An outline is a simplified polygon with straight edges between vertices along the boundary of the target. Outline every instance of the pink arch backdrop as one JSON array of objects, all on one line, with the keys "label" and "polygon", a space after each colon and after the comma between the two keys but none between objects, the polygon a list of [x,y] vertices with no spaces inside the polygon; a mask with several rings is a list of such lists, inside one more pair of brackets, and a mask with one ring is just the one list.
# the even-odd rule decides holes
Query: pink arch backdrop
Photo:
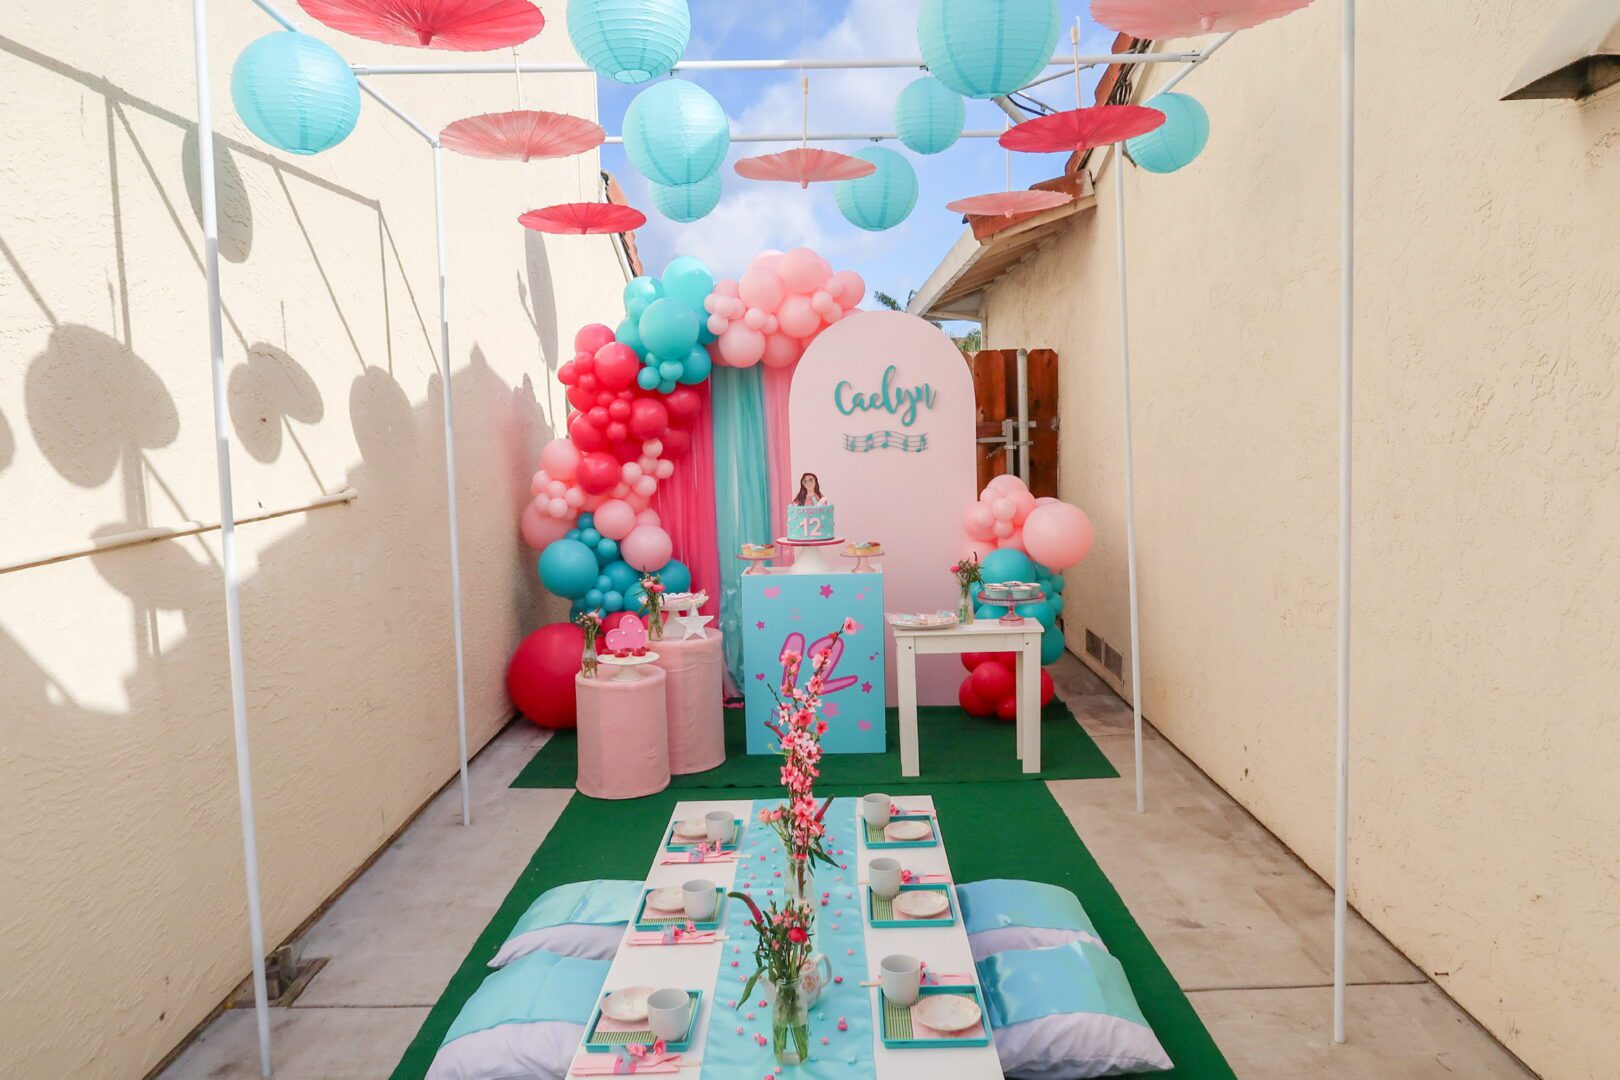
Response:
[{"label": "pink arch backdrop", "polygon": [[[941,330],[919,318],[899,312],[860,311],[827,328],[808,349],[794,373],[789,401],[792,477],[814,471],[836,508],[837,531],[850,540],[876,539],[884,544],[885,602],[889,611],[955,610],[957,597],[949,567],[961,554],[963,515],[975,501],[974,394],[970,373],[961,353]],[[956,657],[921,657],[917,666],[921,704],[954,705],[961,676]],[[887,682],[892,705],[896,687],[891,649]]]}]

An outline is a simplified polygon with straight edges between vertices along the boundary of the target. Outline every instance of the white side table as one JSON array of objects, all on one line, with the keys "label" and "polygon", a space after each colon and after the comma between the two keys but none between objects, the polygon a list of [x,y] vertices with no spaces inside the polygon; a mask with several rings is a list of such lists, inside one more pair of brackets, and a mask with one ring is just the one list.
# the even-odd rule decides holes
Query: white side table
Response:
[{"label": "white side table", "polygon": [[1014,652],[1016,659],[1015,681],[1017,700],[1016,746],[1025,773],[1040,772],[1041,739],[1040,726],[1040,657],[1043,626],[1037,619],[1027,618],[1018,624],[1005,624],[996,619],[978,619],[973,623],[940,630],[909,629],[890,625],[895,641],[902,776],[917,777],[920,771],[917,722],[916,656],[976,652]]}]

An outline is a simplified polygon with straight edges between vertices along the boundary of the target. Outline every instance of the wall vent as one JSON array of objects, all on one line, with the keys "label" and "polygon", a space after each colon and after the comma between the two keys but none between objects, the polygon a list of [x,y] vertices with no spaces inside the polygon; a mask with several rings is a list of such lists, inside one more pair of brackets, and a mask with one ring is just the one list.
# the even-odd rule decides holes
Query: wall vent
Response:
[{"label": "wall vent", "polygon": [[1109,672],[1118,680],[1123,681],[1123,657],[1115,648],[1104,642],[1104,653],[1102,660],[1105,669]]},{"label": "wall vent", "polygon": [[1088,629],[1085,632],[1085,649],[1088,655],[1101,662],[1105,645],[1102,638],[1092,630]]}]

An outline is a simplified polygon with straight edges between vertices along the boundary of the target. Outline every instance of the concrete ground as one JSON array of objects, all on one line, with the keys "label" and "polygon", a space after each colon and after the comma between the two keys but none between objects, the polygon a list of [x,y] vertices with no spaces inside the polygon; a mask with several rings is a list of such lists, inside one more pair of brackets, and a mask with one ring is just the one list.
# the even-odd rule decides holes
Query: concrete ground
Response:
[{"label": "concrete ground", "polygon": [[[1349,946],[1348,1045],[1331,1045],[1332,891],[1155,731],[1146,737],[1146,778],[1152,796],[1148,815],[1133,812],[1130,709],[1076,660],[1068,656],[1054,668],[1059,692],[1121,773],[1121,779],[1051,782],[1053,793],[1194,1004],[1242,1080],[1514,1080],[1533,1076],[1367,924],[1353,917]],[[279,1080],[374,1080],[387,1074],[572,793],[507,787],[545,737],[521,723],[500,735],[472,764],[474,825],[460,827],[458,791],[447,788],[303,937],[305,956],[329,958],[295,1005],[271,1010]],[[213,1021],[160,1076],[165,1080],[252,1080],[259,1075],[252,1010],[232,1010]]]}]

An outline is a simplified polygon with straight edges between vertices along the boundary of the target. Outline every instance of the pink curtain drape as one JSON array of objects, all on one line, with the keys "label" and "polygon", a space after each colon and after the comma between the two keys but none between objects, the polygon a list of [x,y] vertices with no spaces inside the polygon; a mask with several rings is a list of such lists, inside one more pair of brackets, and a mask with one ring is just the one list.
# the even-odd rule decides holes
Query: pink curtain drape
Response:
[{"label": "pink curtain drape", "polygon": [[673,475],[660,483],[652,503],[673,543],[674,557],[685,563],[692,573],[694,591],[706,591],[710,600],[702,610],[705,614],[718,615],[721,591],[714,485],[714,437],[710,385],[707,380],[693,387],[701,397],[702,405],[692,428],[692,444],[688,456],[677,464]]},{"label": "pink curtain drape", "polygon": [[777,536],[785,535],[786,506],[796,496],[797,486],[790,474],[789,392],[794,368],[766,367],[763,377],[763,394],[766,432],[767,460],[764,464],[768,471],[774,530]]}]

